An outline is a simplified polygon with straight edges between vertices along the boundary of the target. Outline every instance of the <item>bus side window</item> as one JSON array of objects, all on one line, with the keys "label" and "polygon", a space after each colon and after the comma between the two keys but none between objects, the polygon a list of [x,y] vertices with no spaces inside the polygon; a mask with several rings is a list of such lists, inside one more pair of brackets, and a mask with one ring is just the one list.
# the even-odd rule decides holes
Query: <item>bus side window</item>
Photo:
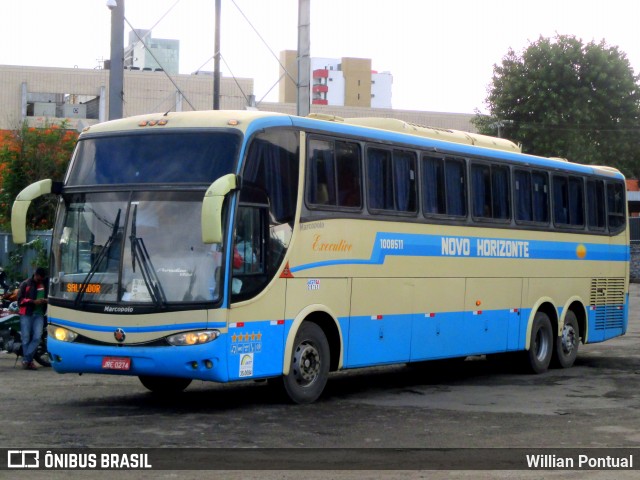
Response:
[{"label": "bus side window", "polygon": [[567,179],[563,176],[553,175],[553,197],[554,223],[562,225],[567,225],[569,222],[569,211],[568,190]]},{"label": "bus side window", "polygon": [[310,163],[310,174],[309,203],[317,205],[335,205],[336,201],[335,188],[335,165],[333,148],[330,142],[317,140],[310,140],[310,150],[311,154]]},{"label": "bus side window", "polygon": [[426,214],[436,214],[443,215],[447,213],[446,204],[447,199],[446,194],[445,181],[444,160],[441,158],[422,156],[423,186],[423,209]]},{"label": "bus side window", "polygon": [[584,227],[584,197],[583,178],[571,176],[567,177],[558,175],[554,175],[553,179],[554,185],[554,220],[557,225],[563,225],[573,227]]},{"label": "bus side window", "polygon": [[367,152],[368,182],[368,198],[369,206],[373,209],[394,210],[393,187],[393,175],[391,163],[391,151],[374,148],[369,148]]},{"label": "bus side window", "polygon": [[604,230],[606,225],[604,182],[600,180],[587,180],[587,209],[588,225],[591,230]]},{"label": "bus side window", "polygon": [[467,206],[466,195],[467,190],[465,177],[466,177],[465,161],[448,157],[445,161],[445,178],[446,192],[447,214],[454,216],[467,216]]},{"label": "bus side window", "polygon": [[396,192],[395,197],[395,205],[397,210],[404,212],[415,212],[417,204],[416,199],[416,163],[415,154],[412,152],[398,151],[394,151],[393,155],[394,175],[394,180]]},{"label": "bus side window", "polygon": [[532,176],[532,185],[533,189],[532,196],[532,205],[533,221],[541,223],[549,223],[549,197],[548,178],[546,173],[533,171]]},{"label": "bus side window", "polygon": [[414,153],[397,150],[393,152],[385,149],[377,148],[369,148],[367,152],[368,174],[368,184],[369,190],[368,194],[369,206],[373,209],[403,212],[413,212],[417,211],[416,176],[416,159]]},{"label": "bus side window", "polygon": [[514,175],[515,179],[516,217],[517,221],[529,222],[533,220],[532,201],[532,196],[531,173],[524,171],[515,171]]},{"label": "bus side window", "polygon": [[492,218],[491,203],[491,181],[490,168],[488,165],[474,164],[471,169],[472,181],[472,208],[473,216],[479,218]]},{"label": "bus side window", "polygon": [[610,232],[614,233],[624,228],[626,222],[625,217],[626,208],[625,203],[625,188],[623,183],[607,183],[607,214]]},{"label": "bus side window", "polygon": [[338,189],[338,205],[344,207],[354,207],[361,208],[362,204],[361,181],[360,148],[358,144],[337,141],[335,144],[336,154],[336,165]]}]

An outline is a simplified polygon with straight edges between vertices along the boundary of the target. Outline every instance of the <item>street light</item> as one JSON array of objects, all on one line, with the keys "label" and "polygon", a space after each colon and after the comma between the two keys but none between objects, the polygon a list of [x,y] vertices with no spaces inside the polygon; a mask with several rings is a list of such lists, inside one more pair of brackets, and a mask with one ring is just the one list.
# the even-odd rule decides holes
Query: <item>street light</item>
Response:
[{"label": "street light", "polygon": [[107,0],[106,5],[111,12],[111,41],[109,83],[109,111],[108,120],[123,118],[123,87],[124,65],[124,0]]}]

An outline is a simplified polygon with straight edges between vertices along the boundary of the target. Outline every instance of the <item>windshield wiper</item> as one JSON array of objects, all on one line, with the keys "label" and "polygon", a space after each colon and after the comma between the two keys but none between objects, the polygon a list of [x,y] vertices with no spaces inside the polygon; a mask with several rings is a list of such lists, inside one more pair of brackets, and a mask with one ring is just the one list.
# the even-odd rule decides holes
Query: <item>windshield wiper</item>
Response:
[{"label": "windshield wiper", "polygon": [[119,208],[113,225],[111,234],[98,253],[87,275],[83,281],[80,287],[74,303],[75,307],[79,305],[91,280],[98,269],[103,260],[107,254],[109,249],[114,242],[116,238],[119,227],[119,222],[121,214],[121,210]]},{"label": "windshield wiper", "polygon": [[132,271],[135,272],[136,264],[136,258],[140,266],[140,270],[146,287],[152,300],[157,307],[162,307],[166,305],[166,296],[151,260],[143,239],[136,236],[137,208],[135,204],[132,216],[132,222],[130,239],[131,243],[132,261]]}]

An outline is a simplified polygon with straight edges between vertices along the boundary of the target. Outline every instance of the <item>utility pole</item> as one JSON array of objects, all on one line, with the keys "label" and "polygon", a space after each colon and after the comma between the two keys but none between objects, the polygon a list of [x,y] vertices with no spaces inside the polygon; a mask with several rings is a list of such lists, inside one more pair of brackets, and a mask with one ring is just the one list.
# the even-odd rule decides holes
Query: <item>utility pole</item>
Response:
[{"label": "utility pole", "polygon": [[214,47],[215,51],[214,60],[214,72],[213,95],[213,110],[219,110],[220,108],[220,47],[221,5],[221,0],[216,0],[215,5],[215,34]]},{"label": "utility pole", "polygon": [[119,119],[123,117],[123,98],[124,54],[124,23],[125,17],[124,13],[125,9],[124,0],[109,0],[106,5],[111,11],[111,41],[109,83],[109,111],[108,120]]},{"label": "utility pole", "polygon": [[298,71],[297,104],[297,116],[307,116],[310,112],[310,16],[310,0],[299,0],[298,25]]}]

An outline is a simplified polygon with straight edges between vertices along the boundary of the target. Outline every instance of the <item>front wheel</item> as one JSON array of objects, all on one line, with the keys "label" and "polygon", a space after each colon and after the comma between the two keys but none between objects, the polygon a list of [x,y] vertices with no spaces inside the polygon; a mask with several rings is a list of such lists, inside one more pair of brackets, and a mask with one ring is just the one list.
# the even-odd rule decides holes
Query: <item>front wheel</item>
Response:
[{"label": "front wheel", "polygon": [[289,372],[282,380],[285,391],[292,401],[299,404],[313,403],[321,394],[328,380],[330,353],[328,342],[324,333],[317,324],[310,322],[304,322],[296,334]]},{"label": "front wheel", "polygon": [[146,376],[140,375],[139,379],[144,386],[153,393],[162,394],[174,394],[179,393],[188,387],[192,380],[187,378],[154,376]]},{"label": "front wheel", "polygon": [[530,342],[530,349],[524,352],[526,369],[532,373],[544,373],[548,368],[551,361],[553,350],[553,331],[550,319],[544,312],[537,312],[534,319],[531,331]]},{"label": "front wheel", "polygon": [[562,368],[568,368],[573,365],[577,356],[580,339],[580,335],[578,323],[575,314],[571,311],[567,311],[563,328],[561,335],[555,337],[555,346],[552,361],[552,365]]}]

